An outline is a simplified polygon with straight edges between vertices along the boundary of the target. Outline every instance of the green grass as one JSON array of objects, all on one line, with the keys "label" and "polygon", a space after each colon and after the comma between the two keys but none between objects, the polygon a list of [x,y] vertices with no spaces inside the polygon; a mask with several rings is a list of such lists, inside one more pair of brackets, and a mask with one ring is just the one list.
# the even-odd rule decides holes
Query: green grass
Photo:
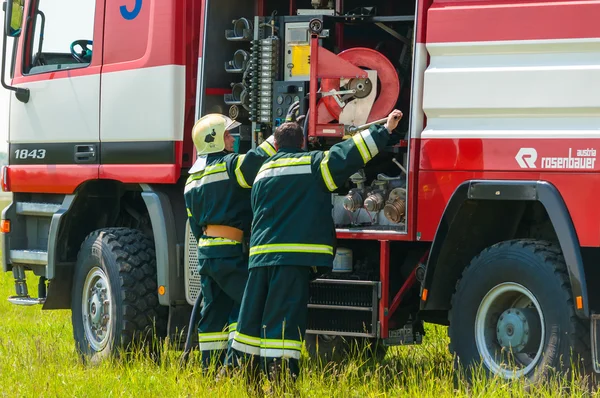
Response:
[{"label": "green grass", "polygon": [[[203,375],[195,358],[184,369],[178,366],[180,351],[164,349],[163,360],[158,364],[141,353],[131,360],[115,360],[94,366],[84,366],[74,351],[70,311],[42,311],[40,306],[22,307],[12,305],[5,299],[15,291],[11,273],[0,274],[0,397],[181,397],[240,397],[248,395],[242,377],[233,377],[216,382],[213,374]],[[477,375],[471,386],[460,379],[455,385],[452,368],[452,358],[447,349],[446,327],[426,325],[427,336],[421,346],[393,347],[381,363],[374,363],[358,354],[343,363],[324,365],[309,360],[304,353],[302,361],[303,369],[297,388],[300,396],[312,397],[433,397],[492,396],[496,397],[543,396],[585,396],[582,379],[569,380],[558,379],[545,384],[531,386],[528,394],[524,381],[507,382],[495,379],[489,381]],[[36,292],[37,278],[28,273],[28,284],[32,292]]]},{"label": "green grass", "polygon": [[[163,363],[156,363],[141,354],[131,360],[118,360],[87,367],[80,362],[74,350],[69,311],[41,311],[41,307],[17,307],[8,303],[5,298],[14,292],[11,274],[5,274],[0,277],[0,396],[13,397],[54,397],[75,396],[79,397],[148,396],[186,397],[191,396],[216,397],[238,397],[247,395],[245,385],[240,377],[215,382],[213,375],[203,375],[194,360],[184,369],[178,368],[179,351],[168,350]],[[378,364],[363,359],[358,355],[342,364],[324,366],[311,361],[304,355],[302,376],[297,385],[301,396],[314,397],[377,397],[420,396],[435,397],[480,396],[511,397],[527,395],[524,382],[519,381],[511,383],[498,380],[486,380],[478,376],[471,387],[461,380],[455,387],[445,328],[428,325],[426,341],[422,346],[396,347],[390,350],[384,361]],[[532,396],[576,396],[584,396],[580,381],[558,380],[548,384],[533,387]],[[35,280],[31,278],[28,285],[35,289]]]}]

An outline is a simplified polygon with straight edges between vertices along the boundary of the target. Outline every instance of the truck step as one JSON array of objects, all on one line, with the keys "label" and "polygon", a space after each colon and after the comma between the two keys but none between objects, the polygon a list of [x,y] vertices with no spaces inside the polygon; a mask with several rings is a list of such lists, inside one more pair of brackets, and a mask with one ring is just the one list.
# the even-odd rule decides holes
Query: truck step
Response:
[{"label": "truck step", "polygon": [[12,296],[8,298],[8,300],[11,304],[22,306],[30,306],[44,304],[45,300],[44,298],[36,298],[28,297],[16,296]]},{"label": "truck step", "polygon": [[48,265],[48,255],[47,251],[37,250],[10,250],[10,260],[12,264],[34,265],[43,266]]},{"label": "truck step", "polygon": [[352,336],[361,337],[377,337],[377,328],[379,296],[379,289],[380,285],[378,281],[371,281],[332,279],[317,279],[311,282],[308,306],[309,319],[306,333]]},{"label": "truck step", "polygon": [[52,217],[56,212],[60,210],[61,206],[60,204],[46,203],[24,202],[16,202],[16,212],[18,215],[31,216]]}]

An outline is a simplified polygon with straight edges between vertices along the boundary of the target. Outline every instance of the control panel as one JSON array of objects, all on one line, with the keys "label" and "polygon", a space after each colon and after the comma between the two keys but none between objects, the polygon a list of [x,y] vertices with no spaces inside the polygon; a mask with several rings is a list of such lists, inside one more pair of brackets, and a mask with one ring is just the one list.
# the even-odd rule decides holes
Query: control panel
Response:
[{"label": "control panel", "polygon": [[273,81],[273,127],[275,128],[285,122],[286,115],[289,108],[294,102],[298,101],[300,102],[299,115],[306,115],[307,107],[307,101],[306,94],[308,90],[308,82],[296,81]]}]

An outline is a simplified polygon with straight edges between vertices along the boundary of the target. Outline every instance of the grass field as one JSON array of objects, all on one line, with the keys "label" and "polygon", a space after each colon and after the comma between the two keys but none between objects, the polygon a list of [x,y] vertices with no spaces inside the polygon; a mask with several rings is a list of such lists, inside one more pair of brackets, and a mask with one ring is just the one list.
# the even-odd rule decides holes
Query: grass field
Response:
[{"label": "grass field", "polygon": [[[12,275],[8,273],[0,276],[0,397],[114,397],[118,396],[153,397],[246,397],[246,387],[241,378],[225,379],[215,383],[213,375],[203,375],[194,360],[183,369],[178,366],[179,351],[165,350],[164,361],[157,363],[142,355],[132,360],[113,361],[94,366],[85,366],[78,359],[73,346],[70,311],[41,311],[41,307],[19,307],[9,304],[6,298],[14,293]],[[297,384],[299,396],[312,397],[441,397],[476,396],[515,397],[528,395],[535,396],[585,396],[582,380],[554,380],[549,383],[531,386],[528,394],[524,381],[506,382],[498,380],[485,380],[480,376],[470,385],[460,379],[455,385],[452,369],[452,359],[447,349],[446,328],[427,325],[427,335],[422,346],[396,347],[390,350],[382,363],[375,363],[362,359],[360,354],[339,365],[320,365],[303,355],[303,372]],[[37,279],[28,274],[30,291],[36,292]]]}]

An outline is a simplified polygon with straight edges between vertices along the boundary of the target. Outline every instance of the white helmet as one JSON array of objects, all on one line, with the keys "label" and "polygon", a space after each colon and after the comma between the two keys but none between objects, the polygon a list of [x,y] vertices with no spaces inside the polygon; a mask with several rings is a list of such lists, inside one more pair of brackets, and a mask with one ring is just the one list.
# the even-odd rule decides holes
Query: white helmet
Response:
[{"label": "white helmet", "polygon": [[[192,133],[192,139],[196,148],[198,156],[206,155],[223,151],[225,147],[224,135],[226,131],[236,128],[241,124],[224,115],[220,114],[208,114],[199,119],[194,125]],[[198,159],[189,172],[192,173],[202,170],[206,159]]]}]

